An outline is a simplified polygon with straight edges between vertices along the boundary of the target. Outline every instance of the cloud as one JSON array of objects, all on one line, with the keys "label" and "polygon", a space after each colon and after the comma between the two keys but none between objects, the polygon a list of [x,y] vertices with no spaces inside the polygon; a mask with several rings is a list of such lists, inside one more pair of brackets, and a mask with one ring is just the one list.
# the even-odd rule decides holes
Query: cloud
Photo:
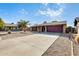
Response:
[{"label": "cloud", "polygon": [[64,9],[62,5],[60,4],[55,4],[61,8],[56,9],[58,10],[51,9],[53,8],[48,7],[48,4],[44,4],[43,4],[45,8],[46,6],[46,8],[42,10],[43,9],[38,10],[38,12],[41,16],[42,15],[50,17],[55,17],[59,16],[63,13]]},{"label": "cloud", "polygon": [[18,15],[16,15],[16,19],[27,19],[29,17],[27,17],[29,13],[26,9],[22,9],[18,10]]},{"label": "cloud", "polygon": [[25,15],[29,14],[28,13],[25,9],[21,9],[20,11],[19,9],[19,13]]},{"label": "cloud", "polygon": [[47,3],[42,3],[42,5],[47,6],[49,4]]}]

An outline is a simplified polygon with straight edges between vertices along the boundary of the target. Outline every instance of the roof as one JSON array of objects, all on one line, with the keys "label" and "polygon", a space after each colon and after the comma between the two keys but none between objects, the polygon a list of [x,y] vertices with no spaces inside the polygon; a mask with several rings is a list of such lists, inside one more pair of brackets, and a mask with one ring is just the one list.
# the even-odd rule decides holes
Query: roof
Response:
[{"label": "roof", "polygon": [[35,25],[34,25],[30,27],[42,26],[54,25],[59,25],[66,24],[66,21],[54,21],[50,23],[46,23]]},{"label": "roof", "polygon": [[15,24],[5,23],[5,26],[15,26],[16,28],[17,24]]}]

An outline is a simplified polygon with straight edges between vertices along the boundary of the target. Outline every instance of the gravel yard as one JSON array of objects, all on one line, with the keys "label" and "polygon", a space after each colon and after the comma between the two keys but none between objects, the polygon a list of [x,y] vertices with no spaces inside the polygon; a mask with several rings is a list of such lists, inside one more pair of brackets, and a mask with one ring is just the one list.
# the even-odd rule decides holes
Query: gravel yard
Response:
[{"label": "gravel yard", "polygon": [[20,32],[13,32],[10,34],[1,35],[0,38],[1,36],[2,40],[13,38],[18,37],[29,35],[32,35],[34,33],[30,32],[22,32],[18,31]]},{"label": "gravel yard", "polygon": [[70,41],[66,36],[62,35],[53,43],[43,55],[44,56],[70,56],[71,54],[71,42]]},{"label": "gravel yard", "polygon": [[73,48],[74,56],[79,56],[79,44],[75,44],[74,42],[73,46],[74,50]]}]

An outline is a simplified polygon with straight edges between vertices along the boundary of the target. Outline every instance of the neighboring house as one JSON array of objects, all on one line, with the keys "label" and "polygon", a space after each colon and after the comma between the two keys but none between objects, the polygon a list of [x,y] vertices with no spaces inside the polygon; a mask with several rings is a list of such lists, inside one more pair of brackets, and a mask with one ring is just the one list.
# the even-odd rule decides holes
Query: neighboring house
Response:
[{"label": "neighboring house", "polygon": [[31,26],[30,29],[32,31],[45,32],[55,32],[60,33],[64,33],[67,25],[66,22],[67,21],[54,21],[50,23],[45,23],[37,25]]},{"label": "neighboring house", "polygon": [[5,23],[4,30],[6,30],[6,31],[10,29],[11,30],[17,30],[18,28],[17,24],[15,24]]}]

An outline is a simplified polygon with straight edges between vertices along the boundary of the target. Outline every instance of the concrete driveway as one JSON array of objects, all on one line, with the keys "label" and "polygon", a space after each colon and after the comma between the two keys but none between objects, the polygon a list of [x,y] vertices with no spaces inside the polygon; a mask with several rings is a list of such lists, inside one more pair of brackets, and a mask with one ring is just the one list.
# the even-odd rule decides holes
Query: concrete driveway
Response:
[{"label": "concrete driveway", "polygon": [[41,34],[34,34],[32,35],[26,36],[15,38],[10,39],[6,40],[0,40],[0,55],[3,55],[6,56],[4,55],[9,56],[41,56],[51,45],[59,36],[60,35],[55,35]]}]

